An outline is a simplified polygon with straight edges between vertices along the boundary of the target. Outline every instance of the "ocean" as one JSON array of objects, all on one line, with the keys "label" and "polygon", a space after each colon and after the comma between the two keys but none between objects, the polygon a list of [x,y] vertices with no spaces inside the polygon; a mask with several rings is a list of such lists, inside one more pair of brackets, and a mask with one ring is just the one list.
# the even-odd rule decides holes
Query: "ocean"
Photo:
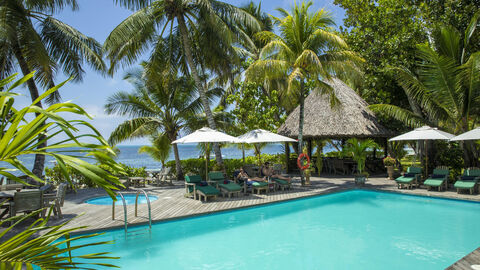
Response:
[{"label": "ocean", "polygon": [[[157,169],[161,167],[161,163],[154,160],[147,154],[139,154],[138,151],[141,145],[130,145],[126,146],[117,146],[120,152],[115,161],[134,167],[145,167],[148,169]],[[196,144],[178,144],[180,159],[199,158],[201,155],[200,150]],[[222,147],[222,157],[225,159],[237,159],[242,158],[242,150],[239,148],[230,146],[230,147]],[[281,154],[285,152],[283,144],[267,144],[261,151],[262,153],[269,154]],[[20,157],[20,161],[29,169],[33,169],[34,155],[29,155]],[[47,155],[45,167],[53,167],[55,159]],[[245,149],[245,156],[254,156],[254,153],[253,149]],[[324,149],[324,153],[329,152],[334,150],[333,146],[327,145]],[[12,168],[10,165],[0,161],[0,166],[3,167]],[[169,160],[174,160],[173,148],[168,159]],[[17,171],[12,173],[18,176],[21,172]],[[212,151],[211,157],[213,160],[214,154]],[[294,152],[292,147],[290,146],[292,154]]]},{"label": "ocean", "polygon": [[[160,162],[154,161],[151,157],[146,154],[139,154],[138,150],[140,146],[118,146],[120,153],[116,161],[135,167],[145,167],[148,169],[155,169],[161,167]],[[180,159],[200,158],[201,154],[196,144],[178,144]],[[242,158],[242,150],[236,147],[222,147],[222,157],[225,159],[233,159]],[[284,153],[284,145],[280,144],[268,144],[262,149],[262,153],[269,154],[275,154]],[[254,156],[254,152],[253,149],[245,149],[245,156]],[[168,159],[169,160],[174,160],[173,148]],[[211,158],[214,158],[214,154],[212,150]]]}]

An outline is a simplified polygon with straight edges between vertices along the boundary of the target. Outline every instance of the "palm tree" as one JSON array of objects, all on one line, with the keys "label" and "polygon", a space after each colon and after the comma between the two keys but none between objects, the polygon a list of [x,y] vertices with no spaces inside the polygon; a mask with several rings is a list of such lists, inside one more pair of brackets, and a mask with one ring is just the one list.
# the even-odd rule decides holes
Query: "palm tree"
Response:
[{"label": "palm tree", "polygon": [[262,81],[266,78],[273,79],[287,78],[288,84],[283,94],[290,100],[298,101],[300,108],[298,146],[298,153],[302,153],[303,143],[304,100],[311,89],[330,94],[332,106],[337,100],[331,87],[322,80],[329,80],[333,74],[339,77],[343,77],[347,74],[356,74],[356,63],[363,61],[356,54],[348,50],[344,41],[332,31],[331,27],[335,24],[330,14],[323,9],[312,13],[308,10],[312,6],[312,2],[303,2],[300,6],[295,3],[291,13],[281,8],[277,9],[283,16],[282,18],[273,17],[275,24],[279,27],[280,35],[267,31],[256,34],[262,39],[269,42],[261,50],[259,59],[254,62],[246,71],[247,80]]},{"label": "palm tree", "polygon": [[154,160],[162,162],[161,163],[163,168],[164,166],[165,168],[165,163],[169,156],[171,151],[171,142],[168,137],[164,134],[153,134],[150,139],[151,143],[151,146],[143,146],[139,148],[138,153],[145,153],[151,156]]},{"label": "palm tree", "polygon": [[[13,72],[18,64],[24,76],[36,70],[36,76],[27,81],[27,85],[32,101],[37,100],[40,94],[37,86],[37,82],[44,88],[50,88],[55,85],[54,78],[56,70],[62,69],[65,74],[72,77],[74,81],[81,81],[84,72],[83,67],[84,61],[97,70],[103,71],[105,67],[101,53],[101,45],[92,38],[86,36],[74,28],[56,19],[52,15],[66,7],[70,7],[74,10],[78,8],[76,0],[37,1],[15,0],[1,1],[0,8],[0,78],[4,78]],[[45,156],[36,154],[33,170],[34,174],[40,177],[43,173]],[[53,92],[51,96],[46,99],[47,102],[59,102],[59,92]],[[39,147],[46,147],[46,141],[41,135]],[[42,102],[38,101],[37,106],[42,107]]]},{"label": "palm tree", "polygon": [[265,31],[273,31],[273,23],[271,17],[266,13],[262,11],[260,2],[257,6],[254,2],[251,2],[241,7],[245,12],[247,12],[256,19],[260,24],[260,28],[252,28],[247,25],[242,25],[240,28],[245,36],[240,42],[241,47],[237,47],[236,49],[238,53],[243,56],[254,60],[258,59],[260,54],[261,48],[266,45],[265,41],[260,39],[255,36],[258,32]]},{"label": "palm tree", "polygon": [[[199,97],[199,92],[191,78],[184,76],[179,76],[170,70],[163,70],[159,68],[155,70],[149,68],[144,70],[138,70],[128,73],[125,77],[134,87],[133,93],[124,92],[120,91],[109,97],[105,106],[105,110],[109,114],[127,115],[133,118],[122,123],[111,133],[109,140],[110,144],[114,145],[125,140],[134,138],[150,136],[153,134],[159,134],[156,136],[166,136],[170,143],[177,139],[179,132],[187,126],[192,116],[199,113],[203,108],[202,103]],[[181,167],[179,154],[177,145],[174,143],[173,147],[175,159],[177,175],[177,179],[183,179],[183,175]],[[215,88],[207,92],[208,103],[221,94],[222,89]]]},{"label": "palm tree", "polygon": [[[203,67],[207,64],[211,63],[210,68],[218,62],[222,63],[229,58],[214,57],[216,61],[211,62],[211,54],[224,52],[231,49],[231,43],[238,39],[238,33],[236,25],[240,24],[258,27],[257,21],[247,13],[232,5],[217,0],[160,0],[154,1],[132,0],[116,0],[116,2],[128,8],[139,9],[114,29],[107,39],[104,45],[111,63],[111,73],[120,64],[131,64],[143,53],[146,48],[157,40],[162,39],[166,30],[170,37],[179,36],[182,42],[178,45],[182,46],[184,56],[183,60],[188,64],[188,70],[191,74],[198,90],[209,125],[213,129],[217,128],[209,103],[205,84],[198,69]],[[220,149],[215,143],[214,147],[217,163],[223,165]],[[195,40],[200,41],[201,47],[196,46]]]},{"label": "palm tree", "polygon": [[[373,111],[387,115],[401,121],[411,127],[417,127],[426,124],[434,126],[439,126],[448,131],[456,134],[465,132],[473,128],[478,121],[480,102],[480,52],[468,53],[469,41],[474,32],[480,13],[479,11],[472,20],[462,39],[461,33],[452,27],[442,26],[433,31],[433,44],[417,44],[417,56],[419,60],[415,72],[409,70],[404,67],[395,67],[391,68],[398,74],[397,81],[412,100],[419,104],[420,110],[410,110],[387,104],[377,104],[369,106]],[[472,156],[476,156],[473,145],[466,144],[465,161],[468,166],[473,165]]]},{"label": "palm tree", "polygon": [[378,147],[378,146],[372,139],[360,140],[359,140],[355,138],[352,138],[348,140],[345,148],[344,147],[344,151],[351,154],[353,159],[357,162],[357,173],[360,175],[364,173],[365,165],[366,160],[368,152],[366,150]]}]

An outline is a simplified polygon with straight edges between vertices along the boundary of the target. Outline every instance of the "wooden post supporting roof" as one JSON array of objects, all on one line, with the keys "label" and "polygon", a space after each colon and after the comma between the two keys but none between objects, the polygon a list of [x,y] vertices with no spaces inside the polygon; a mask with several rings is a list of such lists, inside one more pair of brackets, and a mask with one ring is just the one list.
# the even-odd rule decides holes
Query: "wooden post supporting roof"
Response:
[{"label": "wooden post supporting roof", "polygon": [[289,165],[290,153],[290,147],[288,142],[285,142],[285,153],[286,159],[285,157],[286,163],[286,172],[289,173],[290,171]]},{"label": "wooden post supporting roof", "polygon": [[307,153],[310,158],[312,158],[312,140],[310,139],[308,139],[307,144]]}]

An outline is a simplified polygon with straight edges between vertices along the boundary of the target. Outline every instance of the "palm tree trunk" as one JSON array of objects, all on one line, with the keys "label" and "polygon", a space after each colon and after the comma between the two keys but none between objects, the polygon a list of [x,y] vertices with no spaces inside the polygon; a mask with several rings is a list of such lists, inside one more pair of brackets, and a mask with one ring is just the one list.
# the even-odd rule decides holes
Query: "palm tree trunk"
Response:
[{"label": "palm tree trunk", "polygon": [[[303,136],[304,116],[304,98],[305,100],[304,93],[304,89],[305,85],[304,84],[304,80],[302,79],[300,86],[300,99],[299,101],[300,105],[299,120],[298,141],[298,155],[300,155],[303,151]],[[303,173],[303,171],[300,171],[301,181],[302,187],[305,183],[303,182],[305,181]]]},{"label": "palm tree trunk", "polygon": [[[200,78],[197,71],[196,66],[193,59],[191,43],[189,39],[187,29],[184,18],[181,14],[177,16],[178,26],[180,31],[186,58],[193,77],[196,85],[199,90],[200,98],[202,102],[208,123],[211,129],[216,129],[216,125],[208,101],[206,94],[206,90],[201,82]],[[217,143],[213,143],[217,164],[223,168],[223,161],[220,148]]]},{"label": "palm tree trunk", "polygon": [[[19,42],[14,40],[12,48],[15,56],[18,62],[24,76],[25,76],[31,73],[31,71],[27,63],[22,54],[21,49],[18,43]],[[36,154],[35,156],[34,165],[32,171],[37,177],[41,178],[43,174],[45,162],[45,155]],[[33,78],[26,81],[29,90],[32,102],[36,100],[39,96],[39,92],[37,87]],[[39,144],[37,148],[43,148],[47,146],[46,137],[45,135],[39,135],[38,140]],[[42,108],[42,104],[39,100],[35,105]],[[36,184],[33,181],[32,184]],[[38,113],[35,114],[38,116]]]},{"label": "palm tree trunk", "polygon": [[174,156],[175,160],[175,164],[176,168],[177,176],[176,175],[177,180],[184,180],[184,176],[183,171],[181,165],[181,163],[178,150],[178,146],[177,144],[173,144]]}]

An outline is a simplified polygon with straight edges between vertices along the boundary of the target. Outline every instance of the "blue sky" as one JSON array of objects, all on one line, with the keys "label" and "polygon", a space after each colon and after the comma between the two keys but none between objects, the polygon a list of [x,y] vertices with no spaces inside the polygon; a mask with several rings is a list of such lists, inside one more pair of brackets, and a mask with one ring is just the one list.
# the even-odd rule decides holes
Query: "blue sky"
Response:
[{"label": "blue sky", "polygon": [[[75,83],[67,83],[61,90],[61,94],[64,101],[71,100],[85,108],[94,118],[90,122],[107,138],[119,123],[123,122],[126,118],[104,114],[103,107],[107,97],[120,90],[130,90],[131,86],[122,80],[125,71],[135,67],[132,66],[121,69],[112,77],[104,77],[96,72],[91,70],[85,65],[86,72],[83,82]],[[81,31],[83,33],[94,38],[102,44],[110,32],[122,21],[130,15],[132,11],[126,9],[115,5],[113,0],[102,0],[98,1],[90,0],[79,0],[80,9],[74,12],[66,10],[55,16],[57,18]],[[325,8],[332,13],[338,26],[342,24],[342,20],[344,16],[344,11],[333,4],[333,0],[324,0],[320,1],[314,1],[314,9]],[[288,9],[294,4],[293,0],[263,0],[262,7],[267,13],[277,16],[276,8],[280,7]],[[138,139],[122,143],[122,145],[129,145],[148,144],[148,140],[144,139]],[[237,5],[241,5],[250,2],[246,0],[230,0],[225,2]],[[62,76],[57,76],[56,83],[66,79]],[[24,94],[28,95],[26,90],[22,90]]]}]

